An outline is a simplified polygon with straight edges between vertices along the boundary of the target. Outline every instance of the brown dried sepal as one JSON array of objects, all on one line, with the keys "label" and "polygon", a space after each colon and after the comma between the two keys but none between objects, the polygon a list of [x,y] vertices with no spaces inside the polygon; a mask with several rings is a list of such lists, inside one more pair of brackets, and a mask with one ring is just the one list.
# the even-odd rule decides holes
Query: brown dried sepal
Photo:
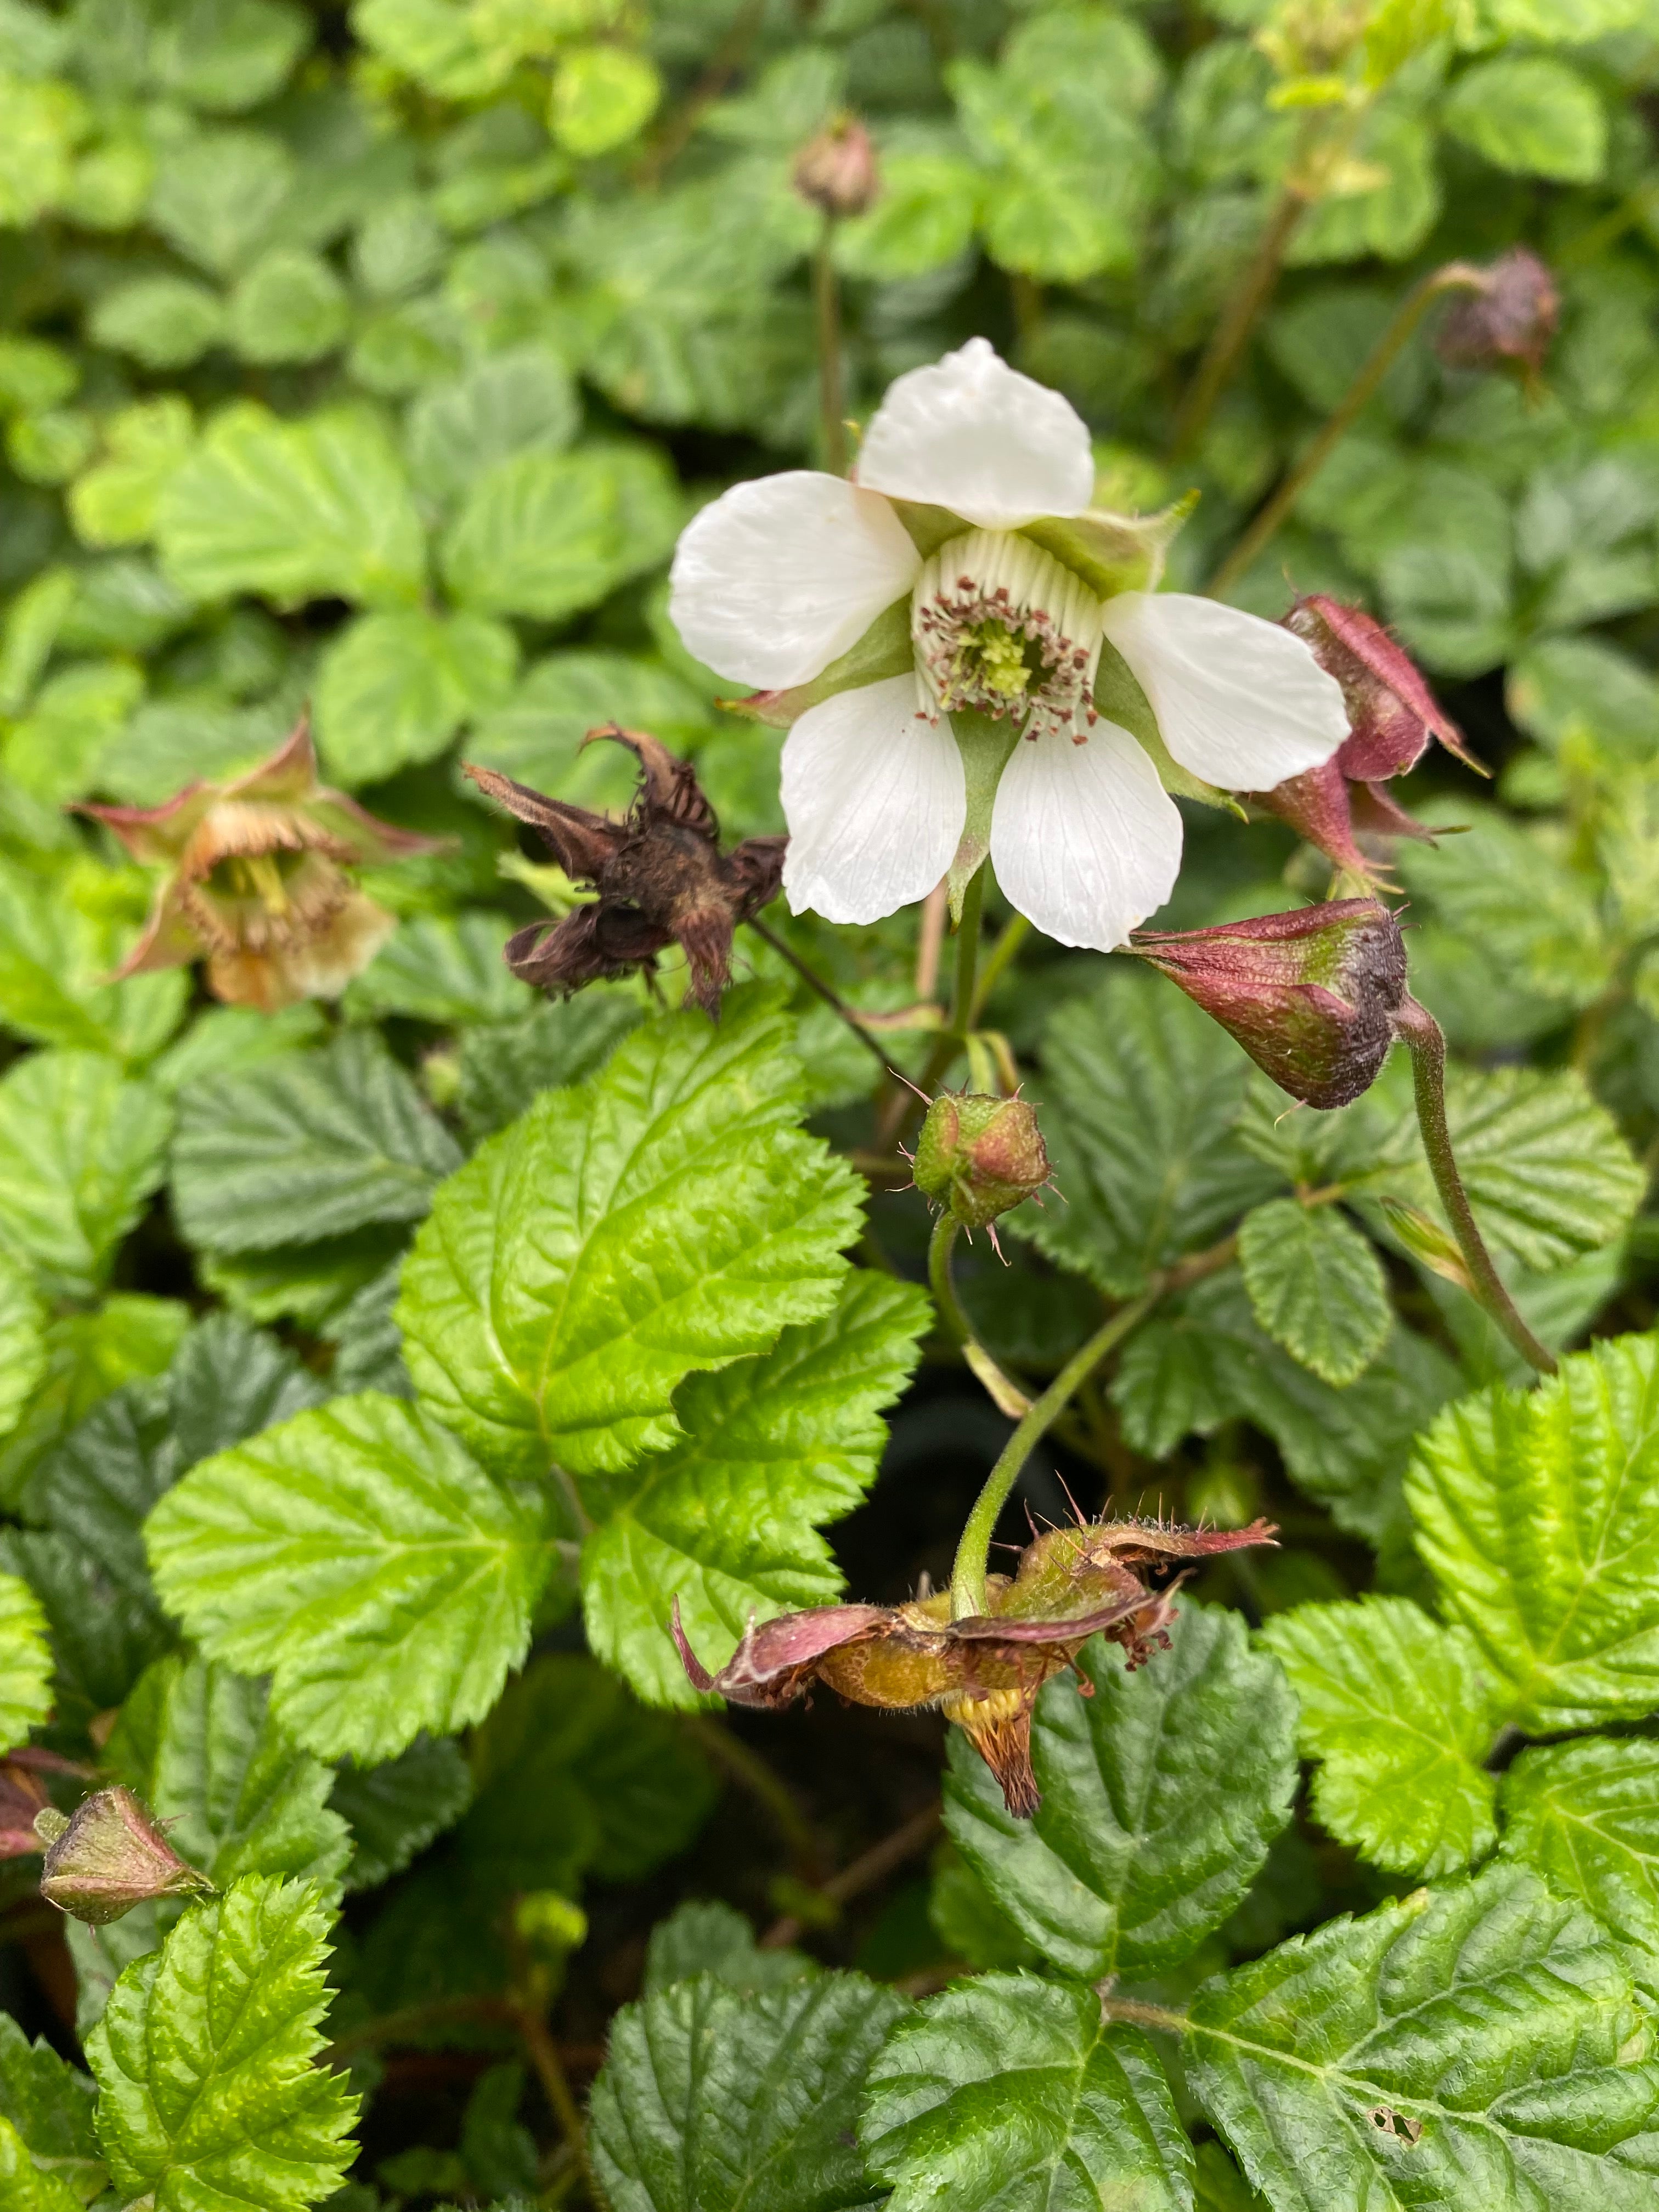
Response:
[{"label": "brown dried sepal", "polygon": [[721,854],[717,817],[698,785],[693,764],[674,756],[653,736],[610,724],[589,732],[583,744],[606,738],[632,750],[641,771],[634,805],[621,821],[547,796],[487,768],[468,763],[464,771],[479,788],[538,830],[568,877],[595,890],[599,896],[557,922],[538,921],[516,933],[505,947],[506,961],[515,975],[536,987],[566,996],[594,981],[654,967],[657,955],[676,942],[685,952],[691,974],[686,998],[714,1016],[728,982],[733,931],[777,895],[787,840],[778,836],[751,839]]},{"label": "brown dried sepal", "polygon": [[1261,1521],[1241,1531],[1191,1530],[1162,1523],[1124,1520],[1047,1531],[1022,1553],[1015,1575],[988,1579],[988,1613],[953,1621],[948,1589],[894,1607],[841,1604],[749,1623],[731,1659],[716,1673],[705,1668],[689,1644],[674,1601],[672,1633],[688,1677],[696,1690],[759,1709],[778,1711],[821,1682],[850,1702],[890,1710],[936,1707],[963,1729],[998,1778],[1011,1813],[1027,1818],[1040,1802],[1029,1751],[1036,1693],[1049,1678],[1069,1666],[1088,1638],[1100,1632],[1123,1647],[1131,1669],[1167,1646],[1175,1589],[1193,1562],[1209,1555],[1273,1541],[1273,1530]]}]

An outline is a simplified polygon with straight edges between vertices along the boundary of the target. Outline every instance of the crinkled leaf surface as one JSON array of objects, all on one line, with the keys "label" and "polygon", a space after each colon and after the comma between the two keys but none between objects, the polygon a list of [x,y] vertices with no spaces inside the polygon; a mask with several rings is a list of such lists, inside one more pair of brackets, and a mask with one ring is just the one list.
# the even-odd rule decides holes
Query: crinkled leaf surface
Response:
[{"label": "crinkled leaf surface", "polygon": [[27,1268],[19,1261],[0,1254],[0,1436],[12,1429],[44,1373],[46,1366],[46,1311],[34,1291]]},{"label": "crinkled leaf surface", "polygon": [[1498,1715],[1478,1648],[1465,1631],[1443,1627],[1407,1599],[1370,1596],[1355,1602],[1302,1606],[1269,1620],[1258,1638],[1283,1663],[1299,1704],[1298,1747],[1318,1762],[1313,1808],[1322,1826],[1373,1863],[1395,1872],[1437,1876],[1457,1871],[1489,1850],[1495,1838],[1496,1778],[1484,1769]]},{"label": "crinkled leaf surface", "polygon": [[1524,1750],[1502,1779],[1500,1803],[1504,1822],[1502,1853],[1534,1866],[1559,1894],[1580,1900],[1612,1931],[1638,1986],[1650,2002],[1659,2001],[1659,1745],[1649,1740],[1594,1738]]},{"label": "crinkled leaf surface", "polygon": [[293,1744],[270,1717],[265,1685],[213,1663],[174,1654],[150,1667],[124,1705],[106,1752],[111,1767],[167,1826],[171,1846],[222,1887],[246,1873],[310,1879],[325,1891],[337,1885],[350,1847],[344,1821],[328,1804],[334,1776],[325,1765]]},{"label": "crinkled leaf surface", "polygon": [[1121,2203],[1141,2212],[1190,2212],[1193,2155],[1158,2059],[1143,2033],[1105,2021],[1092,1989],[994,1972],[943,1992],[896,2027],[872,2066],[860,2134],[872,2174],[892,2185],[890,2212],[1079,2212]]},{"label": "crinkled leaf surface", "polygon": [[626,987],[591,986],[576,998],[564,1002],[542,1000],[519,1019],[469,1028],[461,1038],[457,1107],[464,1128],[474,1140],[498,1131],[522,1113],[543,1090],[581,1081],[604,1063],[621,1038],[639,1024],[641,1008]]},{"label": "crinkled leaf surface", "polygon": [[173,1158],[173,1198],[180,1226],[191,1241],[226,1253],[257,1252],[329,1237],[372,1224],[417,1220],[427,1212],[435,1185],[459,1164],[458,1148],[409,1079],[372,1032],[350,1032],[321,1052],[291,1054],[252,1073],[210,1078],[184,1092]]},{"label": "crinkled leaf surface", "polygon": [[822,1970],[803,1953],[784,1947],[759,1948],[752,1924],[732,1906],[712,1900],[688,1900],[653,1926],[647,1948],[641,1993],[648,1996],[705,1972],[743,1994],[756,1994],[815,1975]]},{"label": "crinkled leaf surface", "polygon": [[463,1752],[453,1738],[422,1735],[394,1759],[374,1766],[343,1765],[334,1778],[329,1803],[349,1827],[353,1851],[345,1875],[348,1888],[374,1888],[402,1869],[465,1812],[471,1796],[471,1775]]},{"label": "crinkled leaf surface", "polygon": [[1256,1318],[1267,1334],[1325,1382],[1340,1388],[1356,1380],[1382,1350],[1394,1323],[1382,1264],[1371,1243],[1334,1206],[1307,1207],[1292,1200],[1279,1200],[1252,1210],[1239,1228],[1239,1263]]},{"label": "crinkled leaf surface", "polygon": [[[104,2187],[105,2173],[94,2128],[94,2083],[57,2054],[42,2037],[32,2044],[10,2014],[0,2014],[0,2116],[13,2128],[24,2154],[18,2172],[30,2165],[64,2187],[72,2204],[89,2201]],[[11,2183],[17,2179],[0,2167],[0,2175]]]},{"label": "crinkled leaf surface", "polygon": [[1419,1549],[1438,1585],[1443,1610],[1471,1632],[1520,1727],[1541,1733],[1644,1716],[1659,1705],[1659,1339],[1631,1335],[1565,1358],[1559,1373],[1525,1394],[1496,1386],[1449,1407],[1420,1440],[1406,1482]]},{"label": "crinkled leaf surface", "polygon": [[9,1749],[26,1738],[30,1729],[46,1719],[51,1709],[50,1682],[52,1664],[46,1638],[46,1620],[39,1600],[27,1583],[16,1575],[0,1572],[0,1749]]},{"label": "crinkled leaf surface", "polygon": [[420,915],[405,920],[351,988],[351,1004],[378,1014],[396,1013],[440,1024],[459,1025],[483,1021],[505,1023],[526,1012],[533,1003],[530,991],[504,964],[503,946],[515,925],[506,915],[475,910],[455,918]]},{"label": "crinkled leaf surface", "polygon": [[1084,1698],[1066,1676],[1048,1683],[1039,1698],[1032,1739],[1033,1764],[1042,1802],[1029,1822],[1008,1814],[994,1778],[965,1741],[951,1741],[945,1819],[952,1838],[1018,1931],[1063,1970],[1086,1978],[1144,1972],[1179,1961],[1234,1910],[1261,1869],[1273,1837],[1286,1824],[1295,1784],[1294,1704],[1276,1661],[1250,1650],[1238,1615],[1185,1602],[1171,1631],[1173,1648],[1130,1674],[1117,1645],[1091,1638],[1077,1662],[1094,1694]]},{"label": "crinkled leaf surface", "polygon": [[114,2183],[126,2202],[149,2196],[158,2212],[216,2212],[228,2203],[255,2203],[264,2212],[300,2212],[331,2195],[355,2153],[349,2136],[357,2106],[342,2076],[313,2063],[324,2041],[316,2027],[325,2008],[326,1917],[311,1886],[252,1875],[185,1913],[161,1948],[125,1968],[88,2042],[88,2058],[100,2087],[97,2127]]},{"label": "crinkled leaf surface", "polygon": [[1065,1206],[1023,1210],[1010,1221],[1060,1264],[1085,1272],[1107,1291],[1126,1296],[1143,1288],[1150,1272],[1211,1243],[1232,1225],[1240,1212],[1283,1188],[1273,1172],[1231,1139],[1243,1103],[1249,1063],[1230,1036],[1161,978],[1113,969],[1098,991],[1060,1010],[1045,1030],[1041,1091],[1044,1133]]},{"label": "crinkled leaf surface", "polygon": [[148,1083],[125,1079],[117,1062],[101,1054],[47,1050],[20,1059],[0,1079],[0,1251],[35,1269],[47,1291],[84,1296],[105,1281],[114,1251],[161,1180],[173,1115],[165,1098]]},{"label": "crinkled leaf surface", "polygon": [[1273,2212],[1376,2212],[1443,2205],[1510,2212],[1636,2212],[1652,2204],[1653,2175],[1626,2163],[1659,2109],[1659,2069],[1649,2055],[1651,2037],[1611,1940],[1581,1908],[1553,1896],[1531,1869],[1505,1863],[1440,1892],[1419,1890],[1358,1920],[1340,1918],[1205,1985],[1193,2005],[1186,2054],[1188,2082]]},{"label": "crinkled leaf surface", "polygon": [[443,1186],[405,1267],[398,1314],[416,1387],[485,1463],[514,1474],[538,1474],[553,1458],[576,1474],[617,1470],[683,1437],[672,1394],[691,1369],[716,1369],[765,1349],[785,1325],[816,1320],[833,1308],[858,1220],[859,1190],[850,1170],[796,1127],[804,1080],[775,996],[759,990],[729,995],[718,1028],[693,1010],[663,1018],[628,1039],[588,1085],[545,1095]]},{"label": "crinkled leaf surface", "polygon": [[190,1310],[180,1302],[137,1294],[115,1293],[93,1310],[66,1315],[49,1324],[46,1332],[46,1370],[13,1433],[0,1446],[0,1497],[15,1510],[44,1457],[110,1391],[130,1378],[155,1376],[168,1365],[190,1322]]},{"label": "crinkled leaf surface", "polygon": [[871,2061],[907,2007],[899,1995],[851,1973],[822,1974],[759,1995],[743,1995],[704,1972],[625,2008],[612,2022],[607,2063],[593,2089],[591,2150],[612,2212],[850,2212],[875,2203],[882,2191],[866,2173],[856,2141],[859,2099]]},{"label": "crinkled leaf surface", "polygon": [[581,1572],[587,1633],[594,1653],[619,1668],[647,1702],[694,1706],[698,1701],[665,1629],[678,1595],[687,1635],[708,1666],[724,1664],[749,1619],[834,1600],[842,1582],[818,1526],[854,1509],[875,1478],[887,1432],[880,1414],[908,1381],[930,1310],[921,1293],[888,1278],[855,1270],[828,1317],[787,1329],[771,1352],[713,1374],[688,1377],[673,1402],[685,1441],[645,1462],[630,1492],[628,1478],[591,1486],[590,1511],[599,1512],[605,1487],[616,1489],[620,1501],[584,1547]]},{"label": "crinkled leaf surface", "polygon": [[158,1504],[145,1532],[157,1592],[210,1656],[245,1671],[272,1673],[272,1712],[297,1741],[322,1757],[390,1758],[424,1729],[447,1730],[483,1717],[526,1647],[532,1608],[550,1557],[540,1506],[497,1486],[428,1413],[374,1392],[309,1411],[199,1465]]}]

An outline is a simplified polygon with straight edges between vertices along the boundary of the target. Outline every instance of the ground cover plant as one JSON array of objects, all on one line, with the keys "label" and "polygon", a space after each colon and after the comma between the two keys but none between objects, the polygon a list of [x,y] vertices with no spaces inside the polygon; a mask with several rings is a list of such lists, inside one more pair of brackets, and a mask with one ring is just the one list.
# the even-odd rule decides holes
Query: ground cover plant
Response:
[{"label": "ground cover plant", "polygon": [[1659,1122],[1659,21],[1651,0],[1259,0],[1036,6],[992,0],[0,1],[0,2203],[21,2212],[581,2206],[624,2212],[1573,2210],[1659,2203],[1659,1243],[1648,1193]]}]

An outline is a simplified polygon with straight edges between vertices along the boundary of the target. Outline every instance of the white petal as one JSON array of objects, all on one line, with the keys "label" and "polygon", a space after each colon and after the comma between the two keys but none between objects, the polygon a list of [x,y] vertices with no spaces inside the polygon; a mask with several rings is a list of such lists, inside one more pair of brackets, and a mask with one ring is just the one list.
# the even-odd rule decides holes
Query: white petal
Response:
[{"label": "white petal", "polygon": [[1092,495],[1095,471],[1089,432],[1063,397],[1006,366],[986,340],[975,338],[937,363],[906,373],[893,383],[871,422],[858,454],[857,476],[863,485],[891,496],[942,506],[983,528],[1014,528],[1043,515],[1073,516],[1088,508]]},{"label": "white petal", "polygon": [[947,719],[933,723],[918,714],[916,680],[908,675],[839,694],[810,709],[793,725],[781,754],[781,796],[790,834],[782,879],[793,911],[812,910],[836,922],[869,923],[927,896],[948,869],[964,827],[966,804],[963,764]]},{"label": "white petal", "polygon": [[1103,628],[1146,692],[1168,750],[1181,765],[1224,789],[1264,790],[1326,762],[1350,732],[1340,686],[1318,665],[1306,643],[1285,629],[1215,600],[1190,594],[1126,592],[1105,602]]},{"label": "white petal", "polygon": [[764,690],[806,683],[854,645],[883,610],[909,593],[921,564],[915,545],[885,499],[831,475],[797,470],[735,485],[699,513],[681,534],[672,566],[669,615],[690,652],[720,674]]},{"label": "white petal", "polygon": [[1110,951],[1165,902],[1180,872],[1182,822],[1147,755],[1127,732],[1103,719],[1080,746],[1064,736],[1048,735],[1017,744],[996,788],[989,849],[996,879],[1005,896],[1048,937],[1060,944]]}]

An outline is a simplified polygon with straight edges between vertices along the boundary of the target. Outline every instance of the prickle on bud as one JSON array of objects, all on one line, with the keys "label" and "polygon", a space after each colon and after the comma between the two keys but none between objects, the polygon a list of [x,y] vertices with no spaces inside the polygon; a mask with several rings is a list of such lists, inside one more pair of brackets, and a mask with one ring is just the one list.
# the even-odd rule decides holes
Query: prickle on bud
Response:
[{"label": "prickle on bud", "polygon": [[921,1127],[913,1162],[915,1184],[928,1200],[947,1209],[962,1226],[970,1231],[986,1225],[1040,1191],[1049,1182],[1050,1164],[1035,1109],[1022,1098],[945,1091],[932,1102]]},{"label": "prickle on bud", "polygon": [[792,182],[799,197],[835,220],[864,214],[878,193],[880,180],[872,143],[864,125],[848,113],[836,118],[802,147],[793,166]]},{"label": "prickle on bud", "polygon": [[213,1890],[211,1881],[174,1853],[133,1793],[119,1786],[97,1791],[67,1817],[50,1807],[36,1816],[34,1831],[46,1849],[40,1895],[64,1911],[93,1926],[117,1920],[137,1905],[161,1898]]},{"label": "prickle on bud", "polygon": [[1376,899],[1336,901],[1199,931],[1176,933],[1136,933],[1128,949],[1157,967],[1232,1035],[1260,1067],[1293,1097],[1322,1110],[1346,1105],[1367,1089],[1380,1071],[1395,1036],[1395,1020],[1407,997],[1407,957],[1396,916]]}]

